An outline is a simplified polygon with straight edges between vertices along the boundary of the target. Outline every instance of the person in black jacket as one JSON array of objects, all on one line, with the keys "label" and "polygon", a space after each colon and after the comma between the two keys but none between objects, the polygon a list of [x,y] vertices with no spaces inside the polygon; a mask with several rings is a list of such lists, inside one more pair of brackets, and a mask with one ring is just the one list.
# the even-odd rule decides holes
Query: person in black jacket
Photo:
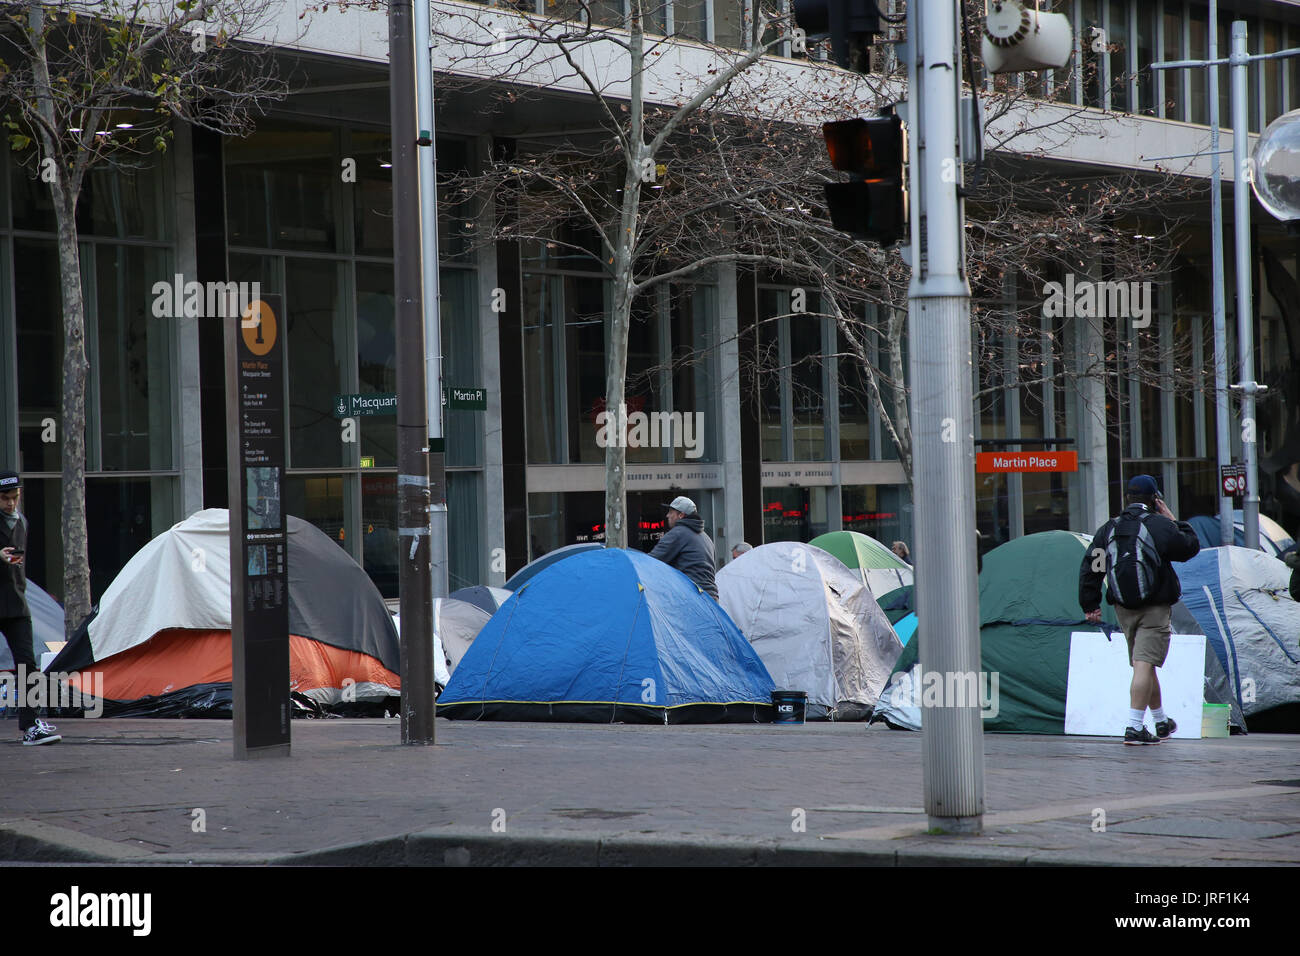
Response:
[{"label": "person in black jacket", "polygon": [[715,555],[712,541],[703,531],[703,523],[692,500],[679,495],[668,506],[667,521],[670,529],[657,543],[650,555],[681,571],[701,589],[717,600],[718,594],[715,578]]},{"label": "person in black jacket", "polygon": [[[20,677],[15,686],[20,697],[26,693],[24,675],[39,672],[34,655],[31,613],[25,598],[26,582],[24,566],[27,541],[27,521],[17,509],[22,488],[19,475],[12,471],[0,471],[0,629],[7,641]],[[27,746],[57,742],[61,739],[54,727],[38,719],[35,707],[20,706],[18,710],[22,743]]]},{"label": "person in black jacket", "polygon": [[[1189,560],[1199,552],[1199,541],[1189,523],[1178,521],[1164,503],[1153,477],[1139,474],[1128,482],[1125,511],[1099,528],[1083,560],[1079,577],[1079,602],[1089,623],[1101,623],[1101,582],[1105,576],[1109,581],[1107,599],[1116,609],[1117,618],[1125,634],[1133,676],[1130,688],[1130,713],[1124,737],[1125,745],[1157,744],[1178,729],[1175,721],[1164,713],[1156,668],[1162,666],[1167,656],[1171,630],[1171,607],[1181,597],[1181,584],[1170,562]],[[1134,552],[1144,549],[1153,554],[1152,562],[1157,565],[1152,580],[1141,575],[1140,595],[1121,603],[1115,592],[1118,566],[1136,567],[1131,553],[1121,555],[1115,529],[1121,521],[1128,530],[1135,530]],[[1146,707],[1151,707],[1156,732],[1153,736],[1144,725]]]}]

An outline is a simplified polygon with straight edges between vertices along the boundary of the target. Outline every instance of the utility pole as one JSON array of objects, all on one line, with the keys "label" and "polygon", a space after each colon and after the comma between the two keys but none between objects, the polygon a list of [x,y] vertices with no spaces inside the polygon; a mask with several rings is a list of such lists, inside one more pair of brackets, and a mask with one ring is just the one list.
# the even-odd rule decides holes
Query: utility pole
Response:
[{"label": "utility pole", "polygon": [[[1229,435],[1225,285],[1224,275],[1219,96],[1219,75],[1217,66],[1209,66],[1208,72],[1209,114],[1211,134],[1212,174],[1212,303],[1215,375],[1215,425],[1218,474],[1222,476],[1224,467],[1231,463],[1231,441]],[[1234,533],[1232,499],[1224,495],[1219,488],[1220,545],[1233,545]],[[1215,25],[1209,32],[1209,61],[1217,60],[1217,0],[1209,0],[1209,22]]]},{"label": "utility pole", "polygon": [[394,287],[397,352],[397,422],[400,637],[402,693],[401,712],[401,737],[404,744],[434,744],[434,675],[431,618],[430,497],[425,384],[425,335],[421,283],[420,207],[417,134],[415,44],[412,29],[412,0],[389,0],[390,84],[394,234]]},{"label": "utility pole", "polygon": [[425,343],[427,434],[429,438],[431,594],[433,598],[446,598],[449,592],[448,525],[446,486],[442,358],[440,316],[440,262],[438,246],[436,159],[436,139],[430,41],[431,34],[429,0],[414,0],[419,163],[420,223]]},{"label": "utility pole", "polygon": [[1233,127],[1234,189],[1238,347],[1240,382],[1235,388],[1242,393],[1242,444],[1247,484],[1243,506],[1244,547],[1259,550],[1258,516],[1259,512],[1258,459],[1256,435],[1255,397],[1260,388],[1254,380],[1253,311],[1250,242],[1250,193],[1248,159],[1247,79],[1248,63],[1246,21],[1237,20],[1232,23],[1230,65]]},{"label": "utility pole", "polygon": [[[909,293],[909,329],[913,436],[913,474],[916,610],[926,626],[919,657],[923,675],[938,674],[945,687],[966,686],[980,676],[979,611],[976,573],[972,369],[969,287],[966,274],[959,125],[961,90],[958,24],[961,20],[956,0],[916,0],[908,5],[908,62],[911,109],[911,240],[912,278]],[[958,833],[980,833],[984,808],[984,756],[979,699],[943,700],[943,706],[925,708],[922,721],[925,806],[931,828]]]}]

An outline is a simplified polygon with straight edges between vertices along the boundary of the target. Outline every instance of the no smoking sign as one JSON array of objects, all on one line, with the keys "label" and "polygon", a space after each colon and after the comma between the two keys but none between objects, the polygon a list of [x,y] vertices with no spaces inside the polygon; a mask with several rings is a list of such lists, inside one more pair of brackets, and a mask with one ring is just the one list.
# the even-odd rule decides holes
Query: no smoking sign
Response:
[{"label": "no smoking sign", "polygon": [[1247,482],[1245,465],[1227,465],[1220,467],[1221,486],[1223,497],[1243,497],[1246,491]]}]

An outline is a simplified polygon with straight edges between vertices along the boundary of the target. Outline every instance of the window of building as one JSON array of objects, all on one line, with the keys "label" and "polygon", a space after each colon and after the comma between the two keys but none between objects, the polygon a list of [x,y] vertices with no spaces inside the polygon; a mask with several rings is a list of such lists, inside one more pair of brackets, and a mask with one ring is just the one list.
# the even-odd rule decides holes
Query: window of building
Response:
[{"label": "window of building", "polygon": [[[93,307],[96,362],[92,362],[92,377],[98,387],[100,469],[108,471],[168,470],[174,467],[173,448],[175,374],[174,349],[176,319],[153,315],[154,282],[171,280],[166,251],[142,246],[122,246],[103,243],[93,246],[95,283],[88,298]],[[88,267],[83,253],[83,269]]]},{"label": "window of building", "polygon": [[807,542],[829,530],[827,506],[829,489],[822,487],[791,486],[764,488],[763,533],[764,544],[779,541],[792,541]]},{"label": "window of building", "polygon": [[765,460],[786,461],[827,461],[826,363],[823,357],[829,352],[825,316],[821,314],[819,297],[805,289],[759,287],[760,347],[759,363],[763,456]]},{"label": "window of building", "polygon": [[[336,162],[335,133],[329,130],[310,129],[271,120],[263,120],[255,133],[244,139],[228,139],[223,143],[225,156],[228,242],[233,246],[331,252],[337,249],[339,215],[335,207],[341,164]],[[376,178],[359,162],[359,185]],[[374,197],[375,188],[361,190]]]},{"label": "window of building", "polygon": [[[1261,120],[1265,126],[1281,114],[1283,68],[1281,60],[1274,59],[1263,61],[1258,68],[1262,70],[1264,115]],[[1264,53],[1277,53],[1281,48],[1282,25],[1276,21],[1269,20],[1262,23],[1263,33],[1262,40]]]},{"label": "window of building", "polygon": [[708,21],[709,17],[708,12],[709,0],[675,0],[673,7],[673,34],[680,37],[705,42],[709,41]]},{"label": "window of building", "polygon": [[1126,3],[1122,0],[1109,0],[1106,26],[1108,43],[1110,50],[1108,57],[1109,109],[1121,112],[1129,111],[1131,107],[1130,85],[1133,73],[1130,64],[1130,34]]},{"label": "window of building", "polygon": [[[852,347],[843,329],[837,329],[839,375],[838,380],[839,426],[839,456],[841,460],[867,460],[872,458],[872,419],[873,403],[871,397],[870,374],[863,360],[858,357],[858,350]],[[869,357],[874,351],[874,335],[864,326],[855,326],[852,331],[859,348]]]},{"label": "window of building", "polygon": [[1148,3],[1138,3],[1134,9],[1135,23],[1134,48],[1136,79],[1136,111],[1148,115],[1156,115],[1155,84],[1154,72],[1149,66],[1158,59],[1156,52],[1156,21],[1160,11],[1159,6]]},{"label": "window of building", "polygon": [[888,546],[898,539],[912,546],[912,527],[908,488],[904,485],[846,485],[841,490],[842,514],[842,530],[859,532],[870,536]]},{"label": "window of building", "polygon": [[288,257],[284,260],[285,280],[284,303],[288,376],[286,386],[289,409],[289,468],[316,468],[355,465],[349,445],[343,442],[339,421],[333,414],[336,396],[354,391],[349,385],[354,366],[349,353],[355,353],[346,310],[342,308],[342,266],[334,261]]},{"label": "window of building", "polygon": [[1101,30],[1105,27],[1102,14],[1102,0],[1082,0],[1080,7],[1080,16],[1077,28],[1081,43],[1082,57],[1080,81],[1082,89],[1082,105],[1099,108],[1104,105],[1102,91],[1104,87],[1105,63],[1104,55],[1093,52],[1091,42],[1094,30]]},{"label": "window of building", "polygon": [[[1189,103],[1189,115],[1184,116],[1183,111],[1165,113],[1171,118],[1184,119],[1204,125],[1209,124],[1209,111],[1208,92],[1209,78],[1207,69],[1166,71],[1166,99],[1169,100],[1169,89],[1176,76],[1179,94],[1190,86]],[[1189,58],[1205,60],[1208,56],[1208,9],[1193,7],[1186,25],[1190,41]],[[1170,14],[1166,12],[1165,22],[1166,36],[1166,59],[1182,59],[1182,53],[1170,56],[1169,37],[1170,31],[1182,32],[1182,24],[1171,23]]]},{"label": "window of building", "polygon": [[748,8],[750,0],[712,0],[714,36],[714,40],[718,45],[741,49],[749,49],[753,41],[747,34],[747,28],[749,23]]},{"label": "window of building", "polygon": [[285,514],[303,519],[314,525],[347,551],[356,560],[360,560],[361,554],[357,541],[348,534],[345,504],[345,484],[349,479],[342,475],[289,475],[285,476],[283,500]]},{"label": "window of building", "polygon": [[64,335],[62,318],[61,283],[55,244],[51,241],[18,238],[13,241],[14,268],[13,272],[16,339],[19,450],[23,472],[61,472],[60,442],[47,440],[60,434],[62,417],[62,364]]}]

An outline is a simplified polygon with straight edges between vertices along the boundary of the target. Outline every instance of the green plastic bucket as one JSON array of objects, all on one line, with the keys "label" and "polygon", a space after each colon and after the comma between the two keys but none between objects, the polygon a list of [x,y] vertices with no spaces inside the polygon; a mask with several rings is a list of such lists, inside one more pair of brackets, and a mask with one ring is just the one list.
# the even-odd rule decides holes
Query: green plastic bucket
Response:
[{"label": "green plastic bucket", "polygon": [[1230,736],[1229,724],[1230,712],[1230,705],[1206,703],[1203,707],[1202,738],[1225,738]]}]

